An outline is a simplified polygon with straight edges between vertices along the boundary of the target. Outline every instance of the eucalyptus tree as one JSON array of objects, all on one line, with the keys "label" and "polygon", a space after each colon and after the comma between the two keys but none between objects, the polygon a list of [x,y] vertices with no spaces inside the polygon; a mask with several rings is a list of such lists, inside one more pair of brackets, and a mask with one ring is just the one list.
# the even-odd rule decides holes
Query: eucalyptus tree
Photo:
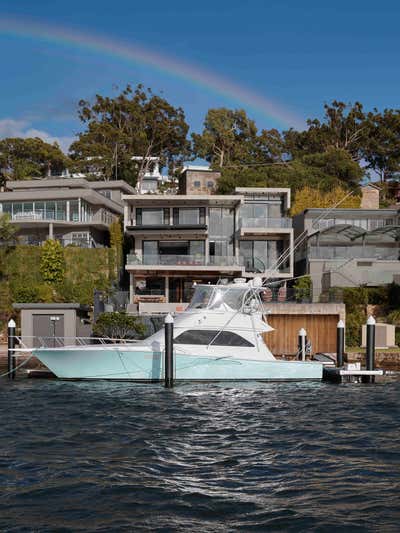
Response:
[{"label": "eucalyptus tree", "polygon": [[[129,85],[115,97],[96,95],[93,103],[82,99],[79,103],[79,117],[86,129],[79,134],[78,140],[71,145],[71,157],[76,163],[76,167],[98,177],[100,175],[106,179],[124,179],[134,185],[137,181],[139,188],[143,177],[151,166],[151,157],[159,157],[162,166],[167,166],[171,172],[189,156],[188,127],[182,107],[175,108],[165,99],[140,85],[134,89]],[[139,161],[132,160],[133,156],[140,157]]]}]

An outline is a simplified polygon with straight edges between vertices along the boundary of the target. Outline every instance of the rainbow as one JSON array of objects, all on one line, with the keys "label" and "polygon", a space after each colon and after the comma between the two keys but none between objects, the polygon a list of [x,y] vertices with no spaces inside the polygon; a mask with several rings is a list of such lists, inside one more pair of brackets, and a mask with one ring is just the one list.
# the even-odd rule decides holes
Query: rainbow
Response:
[{"label": "rainbow", "polygon": [[84,33],[63,27],[40,23],[24,19],[0,18],[0,34],[23,38],[32,38],[53,43],[66,45],[99,53],[138,64],[146,65],[158,71],[183,80],[221,95],[262,114],[268,118],[273,119],[283,126],[291,126],[304,129],[304,120],[271,100],[212,72],[178,60],[170,56],[165,56],[138,45],[127,44],[99,35]]}]

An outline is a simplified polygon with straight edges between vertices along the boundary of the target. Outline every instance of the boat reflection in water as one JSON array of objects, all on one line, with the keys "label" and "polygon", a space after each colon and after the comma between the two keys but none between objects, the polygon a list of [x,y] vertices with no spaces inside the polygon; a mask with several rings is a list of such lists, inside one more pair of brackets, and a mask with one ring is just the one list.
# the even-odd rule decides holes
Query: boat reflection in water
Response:
[{"label": "boat reflection in water", "polygon": [[[187,381],[231,381],[252,380],[267,381],[320,380],[322,376],[322,364],[317,362],[276,360],[264,341],[264,335],[273,330],[263,319],[260,292],[262,288],[261,280],[257,279],[247,282],[241,278],[228,285],[197,285],[191,302],[186,311],[175,318],[174,337],[175,379]],[[57,377],[65,379],[99,379],[145,381],[161,381],[164,377],[164,331],[160,330],[145,340],[129,344],[124,343],[35,349],[34,353]]]}]

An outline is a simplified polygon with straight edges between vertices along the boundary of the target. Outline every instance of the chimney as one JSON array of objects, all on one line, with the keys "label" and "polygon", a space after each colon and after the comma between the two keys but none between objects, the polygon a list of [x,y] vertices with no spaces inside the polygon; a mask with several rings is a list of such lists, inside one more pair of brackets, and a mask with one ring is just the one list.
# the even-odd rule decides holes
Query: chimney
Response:
[{"label": "chimney", "polygon": [[380,188],[372,184],[368,184],[368,185],[361,187],[361,191],[362,195],[361,200],[361,208],[366,209],[379,209],[379,204]]},{"label": "chimney", "polygon": [[208,166],[194,165],[192,166],[184,167],[181,173],[179,181],[179,194],[188,195],[206,195],[215,194],[217,187],[217,182],[221,175],[219,171],[212,171]]}]

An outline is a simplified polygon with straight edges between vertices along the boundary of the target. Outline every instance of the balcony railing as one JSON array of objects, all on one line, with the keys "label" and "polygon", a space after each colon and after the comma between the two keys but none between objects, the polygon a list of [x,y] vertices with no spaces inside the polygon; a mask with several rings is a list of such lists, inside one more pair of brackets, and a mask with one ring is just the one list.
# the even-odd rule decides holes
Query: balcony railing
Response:
[{"label": "balcony railing", "polygon": [[[257,258],[226,256],[211,256],[208,258],[202,255],[147,255],[143,257],[132,254],[127,255],[127,265],[133,265],[166,266],[201,266],[205,267],[209,266],[226,267],[239,267],[247,272],[258,273],[264,273],[270,269],[269,265]],[[272,272],[281,273],[290,273],[289,265],[283,265],[279,269]]]},{"label": "balcony railing", "polygon": [[127,263],[131,265],[148,265],[159,266],[157,265],[166,266],[239,266],[243,265],[243,259],[232,256],[210,256],[207,260],[205,256],[200,254],[196,255],[163,255],[165,254],[138,256],[133,254],[127,255]]},{"label": "balcony railing", "polygon": [[309,251],[309,258],[312,259],[335,260],[346,259],[360,259],[383,260],[392,260],[396,261],[399,260],[399,250],[395,249],[380,249],[377,247],[364,247],[360,246],[346,247],[330,247],[311,247]]},{"label": "balcony railing", "polygon": [[258,218],[239,218],[239,227],[242,228],[292,228],[292,222],[290,218],[281,217],[279,218]]},{"label": "balcony railing", "polygon": [[66,212],[58,212],[50,210],[37,210],[16,212],[11,216],[11,220],[16,222],[33,221],[56,221],[64,221],[82,223],[102,223],[108,225],[112,223],[115,218],[113,214],[103,209],[101,209],[94,214],[81,217],[79,217],[78,213],[71,213],[68,219]]}]

